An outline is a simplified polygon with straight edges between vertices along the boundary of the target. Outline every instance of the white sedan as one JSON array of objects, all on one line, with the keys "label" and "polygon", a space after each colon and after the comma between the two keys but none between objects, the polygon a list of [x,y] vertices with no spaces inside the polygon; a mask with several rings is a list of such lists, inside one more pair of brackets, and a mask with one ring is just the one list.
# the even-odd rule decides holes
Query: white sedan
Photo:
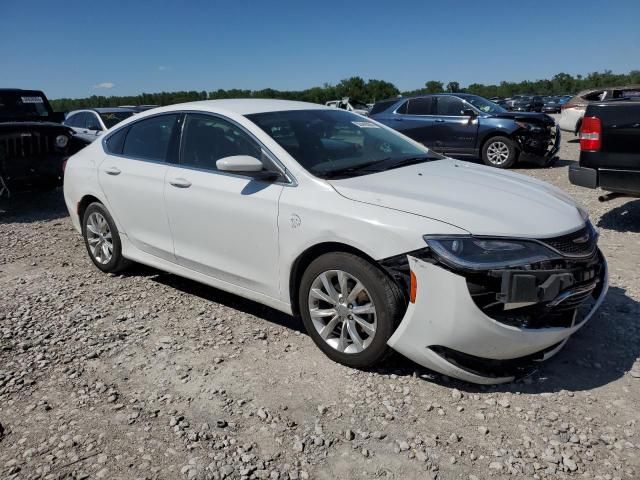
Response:
[{"label": "white sedan", "polygon": [[313,104],[287,101],[250,99],[206,101],[163,107],[127,119],[67,162],[63,194],[75,228],[83,234],[90,259],[103,272],[116,272],[136,261],[225,290],[302,318],[310,337],[329,358],[354,368],[370,368],[393,349],[424,366],[456,378],[479,383],[510,382],[523,366],[550,357],[592,316],[607,291],[606,263],[597,246],[597,235],[586,214],[567,194],[545,183],[520,175],[446,158],[376,122],[353,113]]},{"label": "white sedan", "polygon": [[137,112],[129,108],[119,108],[98,108],[70,111],[64,121],[63,124],[72,128],[76,135],[89,143],[92,142],[109,129],[113,127],[118,123],[128,118]]}]

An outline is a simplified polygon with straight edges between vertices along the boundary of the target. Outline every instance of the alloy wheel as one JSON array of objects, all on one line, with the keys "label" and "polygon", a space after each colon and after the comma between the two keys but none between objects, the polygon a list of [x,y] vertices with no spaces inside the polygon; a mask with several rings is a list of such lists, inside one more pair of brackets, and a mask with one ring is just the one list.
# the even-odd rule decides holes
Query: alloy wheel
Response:
[{"label": "alloy wheel", "polygon": [[108,223],[104,216],[98,212],[93,212],[88,216],[86,227],[86,236],[90,252],[95,261],[103,265],[107,264],[111,261],[113,254],[113,244],[112,233]]},{"label": "alloy wheel", "polygon": [[510,152],[508,146],[503,142],[499,141],[495,141],[490,144],[487,149],[487,158],[491,163],[496,165],[500,165],[504,163],[508,160]]},{"label": "alloy wheel", "polygon": [[329,345],[340,352],[349,354],[363,352],[371,343],[376,333],[377,321],[376,309],[371,296],[361,281],[352,275],[342,270],[331,270],[322,273],[313,281],[308,297],[308,305],[310,316],[314,326],[322,339]]}]

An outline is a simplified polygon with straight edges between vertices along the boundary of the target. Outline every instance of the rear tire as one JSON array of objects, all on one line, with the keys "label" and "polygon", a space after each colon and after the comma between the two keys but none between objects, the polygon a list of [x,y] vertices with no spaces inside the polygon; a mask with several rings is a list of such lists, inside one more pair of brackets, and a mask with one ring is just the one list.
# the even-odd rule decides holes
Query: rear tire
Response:
[{"label": "rear tire", "polygon": [[518,151],[515,142],[509,138],[504,136],[496,136],[488,139],[484,144],[482,148],[482,159],[486,165],[504,169],[512,167],[516,162],[518,155]]},{"label": "rear tire", "polygon": [[104,205],[98,202],[94,202],[87,207],[84,213],[82,221],[82,231],[87,251],[94,265],[102,271],[108,273],[115,273],[123,270],[129,266],[131,262],[122,256],[122,246],[118,231],[114,221]]},{"label": "rear tire", "polygon": [[315,343],[328,357],[337,362],[353,368],[369,368],[379,362],[391,352],[387,342],[400,322],[405,306],[404,297],[398,285],[381,270],[367,260],[349,253],[335,252],[321,255],[308,266],[302,277],[298,300],[302,319],[308,333]]}]

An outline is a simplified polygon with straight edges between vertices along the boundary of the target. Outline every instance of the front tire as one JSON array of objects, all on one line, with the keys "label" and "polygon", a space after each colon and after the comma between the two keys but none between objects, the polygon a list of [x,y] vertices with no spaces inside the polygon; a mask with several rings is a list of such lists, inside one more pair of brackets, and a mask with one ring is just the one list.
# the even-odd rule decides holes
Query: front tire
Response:
[{"label": "front tire", "polygon": [[512,167],[515,163],[517,159],[518,153],[515,142],[508,137],[500,136],[496,136],[487,140],[483,146],[482,151],[482,159],[486,165],[504,169]]},{"label": "front tire", "polygon": [[87,207],[84,213],[82,221],[82,231],[88,253],[95,266],[104,272],[109,273],[114,273],[122,270],[129,266],[130,262],[122,256],[121,242],[117,228],[111,216],[102,203],[94,202]]},{"label": "front tire", "polygon": [[398,285],[376,266],[360,257],[349,253],[336,252],[321,255],[309,265],[302,277],[298,300],[302,319],[308,333],[316,344],[328,357],[337,362],[353,368],[368,368],[380,361],[390,352],[387,342],[395,330],[401,319],[405,304],[404,298]]}]

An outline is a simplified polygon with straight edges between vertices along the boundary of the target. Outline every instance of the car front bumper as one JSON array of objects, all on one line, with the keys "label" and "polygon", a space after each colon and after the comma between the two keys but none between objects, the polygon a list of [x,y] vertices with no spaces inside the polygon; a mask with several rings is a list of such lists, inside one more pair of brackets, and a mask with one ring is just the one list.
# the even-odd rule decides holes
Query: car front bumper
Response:
[{"label": "car front bumper", "polygon": [[[387,343],[390,347],[419,364],[440,373],[465,381],[481,384],[496,384],[512,381],[516,376],[486,374],[483,370],[468,367],[469,361],[474,359],[483,364],[517,363],[530,360],[545,360],[559,351],[570,336],[585,325],[602,303],[608,287],[606,262],[603,257],[602,284],[599,295],[591,309],[579,319],[576,313],[570,327],[522,328],[502,323],[488,316],[476,305],[469,292],[466,279],[462,276],[431,263],[409,256],[409,266],[415,276],[417,287],[416,303],[410,303],[405,315],[399,326]],[[466,360],[461,362],[455,360],[456,356]],[[453,355],[442,353],[451,351]]]},{"label": "car front bumper", "polygon": [[561,138],[560,128],[557,125],[551,129],[551,134],[534,136],[521,135],[519,140],[521,151],[520,160],[526,161],[543,166],[552,166],[558,159],[558,152],[560,148]]}]

